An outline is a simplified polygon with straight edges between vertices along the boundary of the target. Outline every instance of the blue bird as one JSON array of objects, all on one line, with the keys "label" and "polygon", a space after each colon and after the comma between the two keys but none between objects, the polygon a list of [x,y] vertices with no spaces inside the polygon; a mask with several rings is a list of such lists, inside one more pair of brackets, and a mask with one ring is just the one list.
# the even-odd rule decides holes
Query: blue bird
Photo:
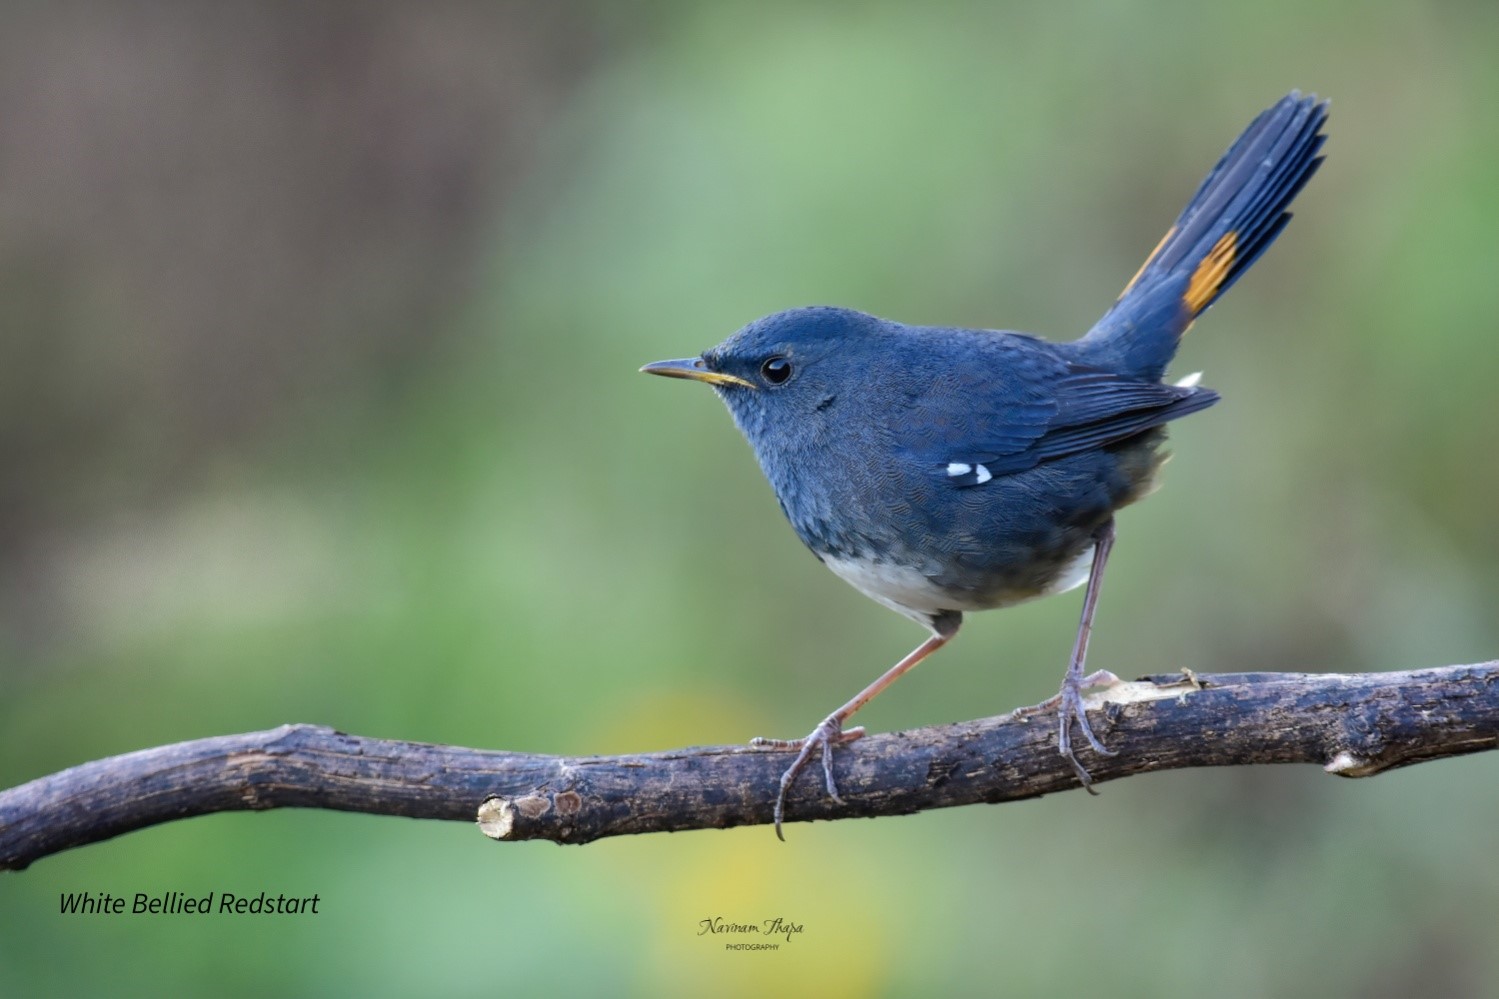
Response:
[{"label": "blue bird", "polygon": [[1081,696],[1086,688],[1117,679],[1104,671],[1088,677],[1083,667],[1103,573],[1115,538],[1114,513],[1150,492],[1162,464],[1165,423],[1212,406],[1220,396],[1189,379],[1174,385],[1160,381],[1186,330],[1256,261],[1289,222],[1288,205],[1320,165],[1328,103],[1293,92],[1258,116],[1221,159],[1114,304],[1084,337],[1066,344],[1013,332],[908,325],[837,307],[797,308],[757,319],[699,357],[647,364],[646,373],[706,382],[714,388],[746,437],[796,534],[829,569],[875,601],[922,624],[931,636],[800,740],[753,739],[755,747],[798,751],[782,778],[773,816],[780,837],[787,791],[815,753],[821,756],[827,793],[840,803],[833,770],[833,747],[864,735],[846,720],[892,682],[954,637],[966,612],[1003,607],[1088,584],[1074,649],[1058,696],[1059,748],[1085,788],[1092,780],[1072,749],[1073,725],[1096,754],[1113,755],[1092,732]]}]

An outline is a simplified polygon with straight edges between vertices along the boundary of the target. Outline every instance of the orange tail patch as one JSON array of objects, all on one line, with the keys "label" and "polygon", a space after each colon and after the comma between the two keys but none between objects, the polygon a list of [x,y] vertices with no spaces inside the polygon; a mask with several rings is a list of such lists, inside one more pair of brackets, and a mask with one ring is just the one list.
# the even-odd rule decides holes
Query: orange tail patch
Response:
[{"label": "orange tail patch", "polygon": [[1182,299],[1192,315],[1196,316],[1212,301],[1227,276],[1236,256],[1237,248],[1237,232],[1231,231],[1221,237],[1193,272]]}]

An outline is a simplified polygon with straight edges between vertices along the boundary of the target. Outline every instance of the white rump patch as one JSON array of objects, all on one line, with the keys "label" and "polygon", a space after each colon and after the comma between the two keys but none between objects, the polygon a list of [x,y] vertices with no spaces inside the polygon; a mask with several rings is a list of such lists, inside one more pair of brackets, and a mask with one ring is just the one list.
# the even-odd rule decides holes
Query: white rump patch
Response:
[{"label": "white rump patch", "polygon": [[983,484],[992,479],[992,475],[985,465],[980,464],[975,467],[976,483]]},{"label": "white rump patch", "polygon": [[1203,376],[1203,372],[1199,371],[1187,375],[1176,382],[1174,386],[1184,388],[1192,388],[1197,386],[1200,382]]},{"label": "white rump patch", "polygon": [[947,475],[951,477],[959,477],[967,474],[972,470],[970,464],[954,462],[948,465],[946,469]]}]

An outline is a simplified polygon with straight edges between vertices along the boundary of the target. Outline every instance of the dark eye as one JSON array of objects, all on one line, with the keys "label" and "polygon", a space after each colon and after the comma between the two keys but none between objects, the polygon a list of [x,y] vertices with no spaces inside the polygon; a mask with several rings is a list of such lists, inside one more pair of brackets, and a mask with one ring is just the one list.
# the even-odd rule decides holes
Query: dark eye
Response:
[{"label": "dark eye", "polygon": [[772,384],[781,384],[791,377],[793,369],[789,360],[783,356],[776,355],[769,358],[763,362],[760,370],[763,377]]}]

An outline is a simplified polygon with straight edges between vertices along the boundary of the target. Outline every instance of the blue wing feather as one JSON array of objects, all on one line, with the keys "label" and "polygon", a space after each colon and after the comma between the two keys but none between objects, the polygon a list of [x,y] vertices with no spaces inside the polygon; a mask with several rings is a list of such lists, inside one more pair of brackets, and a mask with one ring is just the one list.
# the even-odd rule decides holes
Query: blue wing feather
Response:
[{"label": "blue wing feather", "polygon": [[1128,377],[1078,364],[1053,345],[1015,334],[991,333],[987,349],[967,362],[961,372],[951,372],[931,383],[923,394],[911,400],[903,426],[910,456],[956,487],[981,486],[996,477],[1025,471],[1043,462],[1126,439],[1213,404],[1219,396],[1208,389],[1182,387]]}]

